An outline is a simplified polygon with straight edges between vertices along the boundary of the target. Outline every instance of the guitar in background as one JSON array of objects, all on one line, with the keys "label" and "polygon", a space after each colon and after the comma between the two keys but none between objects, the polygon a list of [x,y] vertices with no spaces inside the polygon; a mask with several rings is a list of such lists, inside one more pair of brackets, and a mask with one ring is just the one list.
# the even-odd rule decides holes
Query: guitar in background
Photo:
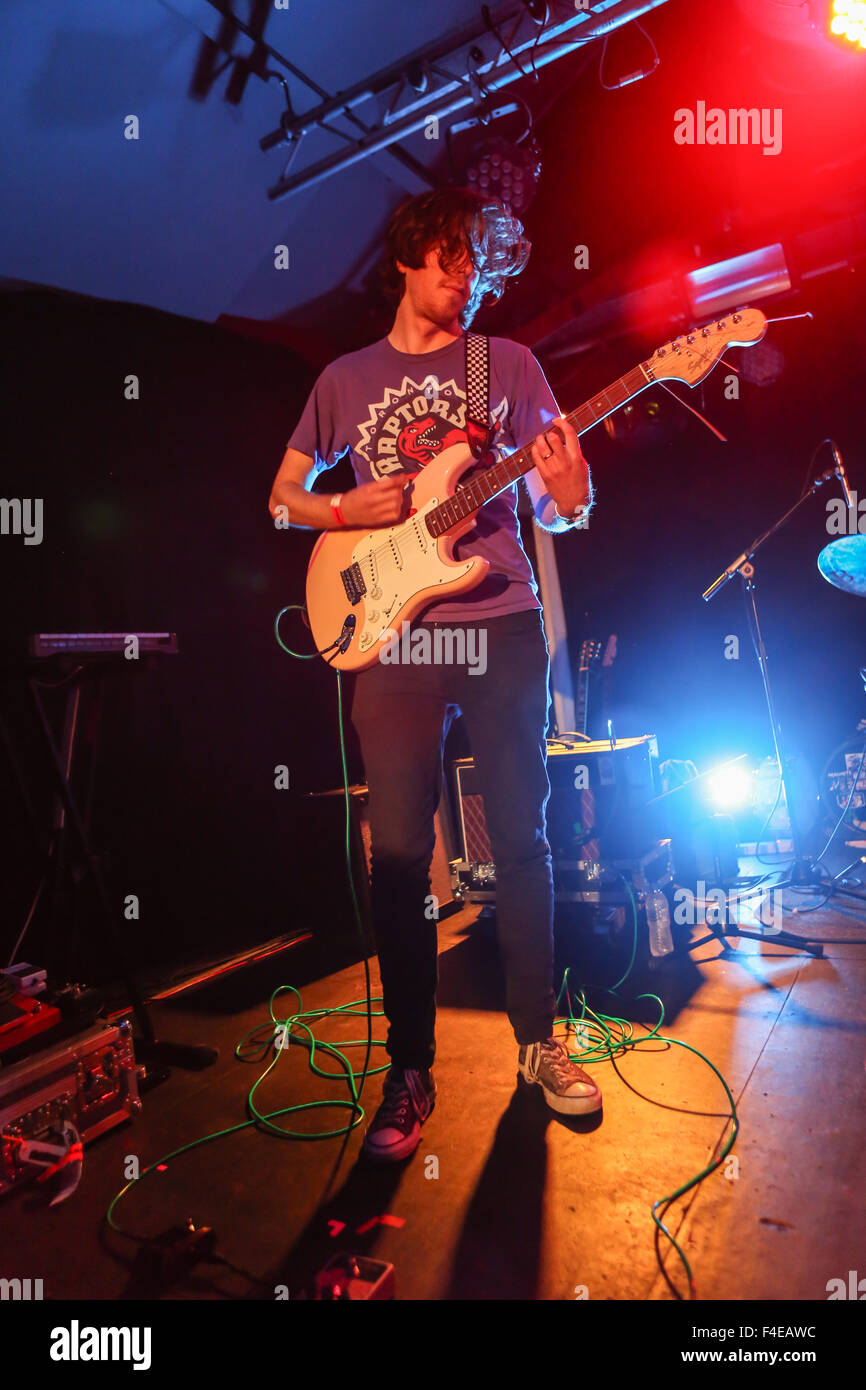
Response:
[{"label": "guitar in background", "polygon": [[[602,642],[597,639],[587,639],[582,642],[579,652],[576,697],[576,726],[574,732],[586,738],[588,733],[591,676],[596,674],[600,664],[601,718],[603,722],[609,717],[610,705],[610,672],[617,654],[617,637],[614,633],[608,638],[602,656]],[[597,689],[599,683],[594,681]]]},{"label": "guitar in background", "polygon": [[582,642],[579,653],[576,700],[576,725],[575,732],[587,737],[589,672],[601,657],[601,641],[596,639],[587,639]]},{"label": "guitar in background", "polygon": [[[600,659],[602,674],[602,718],[607,718],[609,706],[609,693],[610,671],[617,652],[617,636],[612,634],[605,645],[604,654],[601,653],[602,643],[597,639],[588,639],[582,642],[579,654],[576,705],[576,733],[586,738],[589,712],[589,695],[590,675],[598,666]],[[581,858],[586,861],[598,861],[600,854],[599,840],[594,836],[596,819],[595,798],[592,789],[588,786],[580,790],[580,825],[575,825],[575,833],[581,833]]]},{"label": "guitar in background", "polygon": [[600,669],[601,673],[600,686],[602,723],[605,727],[611,711],[611,675],[613,664],[617,655],[617,634],[612,634],[608,638],[601,661]]}]

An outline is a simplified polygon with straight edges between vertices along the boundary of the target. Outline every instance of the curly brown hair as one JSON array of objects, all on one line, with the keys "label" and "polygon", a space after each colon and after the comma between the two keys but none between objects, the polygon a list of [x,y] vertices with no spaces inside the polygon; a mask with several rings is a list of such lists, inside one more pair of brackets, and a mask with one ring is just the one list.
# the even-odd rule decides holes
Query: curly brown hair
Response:
[{"label": "curly brown hair", "polygon": [[391,216],[386,232],[384,253],[379,269],[380,284],[385,296],[396,305],[402,298],[405,288],[405,275],[397,269],[397,261],[414,269],[421,268],[431,247],[440,247],[440,264],[446,273],[462,263],[467,253],[479,275],[471,297],[461,314],[462,326],[467,327],[484,298],[498,299],[504,291],[506,277],[520,273],[528,257],[530,244],[522,237],[522,224],[506,210],[499,200],[470,188],[441,188],[412,197],[400,205]]}]

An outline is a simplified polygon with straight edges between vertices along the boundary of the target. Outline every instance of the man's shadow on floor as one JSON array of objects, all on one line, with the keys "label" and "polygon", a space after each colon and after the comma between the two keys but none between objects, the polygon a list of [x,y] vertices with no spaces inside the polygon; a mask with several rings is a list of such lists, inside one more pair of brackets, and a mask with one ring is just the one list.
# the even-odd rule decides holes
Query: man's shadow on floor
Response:
[{"label": "man's shadow on floor", "polygon": [[[514,1092],[498,1124],[492,1147],[472,1195],[439,1299],[459,1301],[486,1300],[536,1300],[538,1287],[547,1171],[547,1130],[551,1123],[564,1124],[577,1135],[589,1133],[601,1123],[601,1114],[572,1118],[553,1115],[539,1089],[517,1078]],[[338,1191],[318,1206],[290,1251],[267,1280],[288,1286],[292,1299],[309,1295],[316,1272],[338,1251],[375,1257],[384,1229],[375,1219],[390,1212],[408,1163],[417,1163],[423,1152],[423,1144],[409,1160],[393,1164],[376,1164],[359,1155]],[[343,1229],[332,1236],[331,1222],[341,1223]]]},{"label": "man's shadow on floor", "polygon": [[[585,1117],[557,1116],[547,1105],[539,1087],[526,1084],[516,1073],[517,1048],[513,1049],[515,1089],[497,1125],[493,1142],[472,1196],[453,1252],[442,1251],[443,1263],[450,1258],[450,1270],[438,1296],[441,1300],[533,1300],[537,1297],[547,1174],[547,1130],[551,1123],[565,1125],[578,1136],[594,1130],[602,1121],[601,1113]],[[275,1283],[287,1283],[294,1297],[333,1254],[341,1250],[375,1257],[384,1229],[374,1218],[391,1212],[408,1165],[423,1160],[424,1136],[420,1147],[410,1159],[393,1164],[376,1164],[359,1155],[340,1186],[322,1201],[272,1277]],[[496,951],[477,932],[439,957],[439,1007],[504,1011],[504,982]],[[331,1234],[331,1222],[344,1223],[336,1238]],[[471,1103],[462,1124],[472,1124]]]},{"label": "man's shadow on floor", "polygon": [[268,1276],[268,1282],[288,1287],[291,1298],[312,1296],[316,1275],[331,1258],[340,1253],[378,1258],[377,1250],[384,1228],[379,1219],[390,1214],[408,1162],[416,1161],[417,1157],[397,1163],[372,1162],[361,1153],[349,1168],[344,1182],[339,1183],[339,1176],[347,1159],[343,1148],[342,1157],[329,1164],[331,1178],[339,1185],[317,1205],[299,1236],[278,1266]]},{"label": "man's shadow on floor", "polygon": [[551,1123],[564,1125],[577,1135],[589,1133],[602,1123],[601,1112],[585,1117],[556,1116],[548,1106],[539,1088],[517,1078],[515,1091],[498,1124],[493,1144],[468,1208],[459,1240],[453,1255],[450,1276],[440,1298],[448,1300],[535,1300],[537,1296],[544,1213],[544,1195],[547,1178],[547,1130]]}]

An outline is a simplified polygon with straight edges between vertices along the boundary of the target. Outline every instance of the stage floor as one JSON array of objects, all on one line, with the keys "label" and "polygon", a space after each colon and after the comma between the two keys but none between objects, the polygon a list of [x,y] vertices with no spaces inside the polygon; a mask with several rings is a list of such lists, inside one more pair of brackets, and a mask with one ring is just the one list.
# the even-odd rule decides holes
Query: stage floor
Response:
[{"label": "stage floor", "polygon": [[[282,1284],[295,1296],[337,1249],[392,1261],[398,1299],[667,1300],[688,1292],[682,1263],[664,1239],[657,1253],[650,1207],[706,1166],[726,1135],[728,1105],[720,1081],[694,1052],[660,1042],[594,1066],[604,1094],[603,1116],[565,1122],[547,1108],[539,1089],[517,1084],[516,1047],[505,1013],[496,949],[470,906],[441,923],[436,1106],[413,1158],[395,1166],[372,1166],[359,1155],[365,1121],[346,1139],[286,1140],[252,1126],[180,1154],[132,1188],[115,1209],[116,1222],[137,1235],[153,1236],[188,1219],[215,1228],[218,1253],[233,1265],[201,1265],[160,1296],[176,1299],[269,1299]],[[741,1129],[730,1160],[672,1206],[666,1221],[686,1252],[701,1300],[825,1300],[828,1282],[863,1267],[866,1154],[862,1139],[866,1046],[866,903],[837,898],[831,907],[784,920],[786,930],[864,942],[826,945],[824,959],[738,937],[725,955],[714,941],[677,966],[679,1001],[661,1031],[705,1053],[725,1077],[736,1101]],[[175,1070],[167,1081],[147,1091],[140,1116],[87,1147],[81,1186],[69,1201],[51,1210],[34,1204],[34,1188],[17,1190],[1,1204],[3,1273],[43,1279],[45,1299],[118,1299],[157,1296],[132,1274],[133,1244],[105,1227],[104,1211],[125,1182],[124,1166],[134,1154],[142,1168],[205,1135],[244,1123],[248,1091],[268,1061],[240,1062],[233,1053],[242,1036],[268,1018],[268,997],[279,984],[298,984],[293,953],[152,1009],[158,1036],[219,1046],[217,1065],[198,1073]],[[348,1097],[347,1085],[314,1075],[305,1048],[290,1046],[256,1092],[260,1111]],[[362,962],[300,986],[305,1010],[332,1008],[365,997]],[[275,1123],[312,1132],[345,1125],[350,1110],[327,1107],[281,1117]],[[364,1012],[319,1021],[316,1037],[338,1044],[367,1036]],[[381,1095],[383,1070],[368,1078],[361,1102],[370,1117]],[[338,1062],[320,1052],[319,1066],[339,1073]],[[373,1049],[371,1067],[388,1063],[382,1047]],[[355,1046],[348,1055],[360,1070],[365,1048]],[[373,1037],[384,1038],[384,1019],[374,1016]]]}]

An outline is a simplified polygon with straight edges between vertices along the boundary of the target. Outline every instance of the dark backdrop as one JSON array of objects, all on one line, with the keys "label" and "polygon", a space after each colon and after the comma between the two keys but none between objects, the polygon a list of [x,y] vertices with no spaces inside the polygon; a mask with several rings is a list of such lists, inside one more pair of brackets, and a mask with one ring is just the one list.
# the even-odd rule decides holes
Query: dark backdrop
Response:
[{"label": "dark backdrop", "polygon": [[[293,353],[208,326],[144,309],[42,291],[5,296],[8,453],[3,495],[44,498],[44,540],[38,547],[3,536],[4,654],[8,662],[23,652],[28,634],[40,631],[177,631],[180,653],[140,666],[122,661],[107,684],[95,783],[93,841],[105,853],[114,903],[138,893],[141,917],[125,927],[140,961],[232,949],[308,923],[316,893],[305,872],[310,857],[303,841],[302,790],[339,784],[335,679],[322,662],[295,662],[277,648],[273,618],[284,604],[300,601],[312,533],[275,531],[266,507],[272,478],[315,374]],[[22,925],[39,880],[39,864],[22,799],[0,750],[4,814],[4,960]],[[50,810],[47,765],[19,681],[4,680],[4,712],[42,824]],[[303,649],[308,633],[290,613],[283,622],[284,640]],[[82,914],[80,950],[96,939],[92,908]],[[132,372],[140,379],[140,400],[124,400],[124,379]],[[64,691],[43,691],[47,707],[59,721]],[[274,767],[288,766],[290,790],[275,790]],[[41,910],[23,957],[39,951]]]}]

